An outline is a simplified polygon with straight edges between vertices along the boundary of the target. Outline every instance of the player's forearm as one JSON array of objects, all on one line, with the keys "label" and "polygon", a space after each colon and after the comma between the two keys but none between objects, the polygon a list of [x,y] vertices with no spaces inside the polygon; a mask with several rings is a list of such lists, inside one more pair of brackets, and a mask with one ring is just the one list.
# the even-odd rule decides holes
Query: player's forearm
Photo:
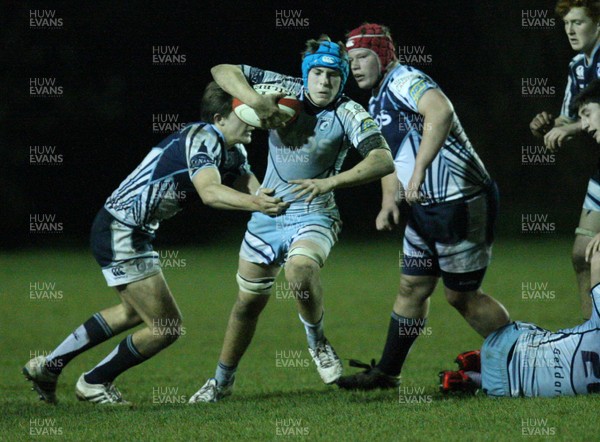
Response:
[{"label": "player's forearm", "polygon": [[415,161],[415,169],[424,172],[431,164],[443,146],[447,139],[453,123],[454,117],[454,111],[450,108],[445,108],[434,112],[430,112],[425,116],[423,133],[422,138]]},{"label": "player's forearm", "polygon": [[351,187],[367,183],[381,178],[389,174],[394,171],[394,166],[390,151],[387,149],[378,149],[370,151],[368,156],[349,170],[329,178],[333,181],[333,188]]},{"label": "player's forearm", "polygon": [[228,64],[220,64],[211,68],[211,73],[214,79],[221,88],[226,92],[252,107],[261,96],[251,87],[239,66]]},{"label": "player's forearm", "polygon": [[237,178],[233,184],[233,188],[238,191],[243,193],[252,195],[256,194],[260,186],[260,183],[254,174],[246,174]]},{"label": "player's forearm", "polygon": [[569,125],[576,123],[579,123],[579,127],[580,126],[580,122],[579,120],[575,121],[569,118],[564,115],[559,115],[554,121],[554,127],[559,127]]},{"label": "player's forearm", "polygon": [[582,132],[582,127],[581,122],[580,120],[573,122],[569,120],[562,116],[563,120],[561,120],[562,124],[556,124],[555,127],[560,127],[569,132],[570,135],[575,135],[578,133]]},{"label": "player's forearm", "polygon": [[400,183],[398,179],[395,171],[381,178],[382,200],[382,207],[389,205],[395,205],[400,187]]},{"label": "player's forearm", "polygon": [[203,189],[200,196],[204,204],[205,204],[216,209],[231,210],[237,210],[256,211],[260,209],[258,202],[258,197],[237,191],[221,184],[214,184]]},{"label": "player's forearm", "polygon": [[252,174],[249,178],[248,184],[247,187],[248,193],[251,195],[255,195],[260,187],[261,183],[258,180],[254,174]]}]

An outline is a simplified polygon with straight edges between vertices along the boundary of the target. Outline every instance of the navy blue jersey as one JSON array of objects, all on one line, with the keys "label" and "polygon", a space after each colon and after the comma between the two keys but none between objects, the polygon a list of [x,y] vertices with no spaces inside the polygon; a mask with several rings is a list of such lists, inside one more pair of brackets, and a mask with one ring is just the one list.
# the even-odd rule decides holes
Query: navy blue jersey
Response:
[{"label": "navy blue jersey", "polygon": [[153,148],[139,165],[120,185],[106,201],[105,208],[118,220],[127,225],[152,232],[158,228],[160,221],[171,217],[181,210],[183,205],[197,194],[192,181],[193,176],[201,170],[208,167],[216,168],[220,173],[223,181],[230,181],[241,175],[251,173],[245,148],[239,143],[227,150],[223,135],[214,125],[199,122],[190,124],[166,138]]},{"label": "navy blue jersey", "polygon": [[[402,185],[406,188],[414,170],[416,157],[420,146],[424,127],[424,117],[418,112],[418,101],[429,89],[439,89],[438,85],[427,75],[415,68],[399,64],[387,75],[378,93],[369,100],[369,112],[376,121],[392,152],[398,178]],[[479,192],[488,185],[491,179],[482,162],[473,148],[457,117],[455,117],[448,137],[437,156],[427,169],[425,179],[421,189],[426,199],[424,205],[449,201],[470,196]]]},{"label": "navy blue jersey", "polygon": [[570,61],[569,68],[568,80],[565,92],[563,103],[561,110],[561,115],[573,120],[578,120],[577,110],[571,109],[571,104],[574,98],[588,85],[595,79],[600,78],[600,56],[599,45],[594,50],[591,57],[591,61],[589,65],[583,52],[578,54]]}]

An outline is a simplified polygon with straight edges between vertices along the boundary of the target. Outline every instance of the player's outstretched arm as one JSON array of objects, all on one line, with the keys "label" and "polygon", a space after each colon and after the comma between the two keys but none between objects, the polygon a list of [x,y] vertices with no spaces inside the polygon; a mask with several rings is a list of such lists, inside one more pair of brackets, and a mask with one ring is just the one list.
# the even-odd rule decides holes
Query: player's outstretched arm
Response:
[{"label": "player's outstretched arm", "polygon": [[449,135],[454,119],[454,109],[452,104],[448,98],[438,89],[431,89],[424,93],[417,104],[418,112],[424,116],[423,133],[419,149],[415,161],[415,167],[406,189],[406,199],[409,204],[415,203],[422,197],[419,192],[419,189],[424,180],[426,170],[436,157]]},{"label": "player's outstretched arm", "polygon": [[374,144],[366,149],[368,152],[367,156],[352,168],[339,174],[323,179],[312,179],[290,180],[289,182],[297,185],[292,191],[297,193],[296,200],[309,193],[310,195],[305,202],[309,202],[319,195],[338,188],[355,186],[367,183],[387,175],[394,171],[394,165],[390,151],[384,138],[379,133],[366,139],[361,143]]},{"label": "player's outstretched arm", "polygon": [[271,196],[272,190],[268,189],[261,189],[258,195],[251,195],[237,191],[222,184],[219,172],[216,168],[206,168],[199,171],[192,179],[194,185],[204,204],[208,205],[216,209],[235,210],[258,211],[268,215],[277,215],[283,212],[290,204],[282,202],[280,198],[275,198]]},{"label": "player's outstretched arm", "polygon": [[221,88],[229,94],[253,108],[261,120],[263,128],[273,128],[281,126],[283,121],[289,120],[289,115],[282,111],[277,104],[280,98],[285,97],[284,93],[280,94],[260,95],[251,87],[239,66],[228,64],[220,64],[211,68],[211,73],[214,79]]},{"label": "player's outstretched arm", "polygon": [[395,172],[394,172],[381,179],[382,194],[382,207],[376,219],[376,227],[378,231],[388,230],[392,230],[394,226],[399,224],[400,220],[400,212],[398,207],[400,187],[400,183]]}]

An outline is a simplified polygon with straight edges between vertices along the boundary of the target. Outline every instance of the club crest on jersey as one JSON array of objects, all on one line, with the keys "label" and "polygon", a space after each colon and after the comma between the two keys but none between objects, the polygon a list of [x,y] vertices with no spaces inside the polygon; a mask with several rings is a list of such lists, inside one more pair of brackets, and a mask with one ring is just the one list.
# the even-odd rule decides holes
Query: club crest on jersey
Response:
[{"label": "club crest on jersey", "polygon": [[323,119],[319,124],[319,129],[320,131],[324,131],[328,129],[330,125],[332,120],[330,119]]},{"label": "club crest on jersey", "polygon": [[582,79],[584,78],[584,66],[581,65],[576,68],[576,74],[577,78]]}]

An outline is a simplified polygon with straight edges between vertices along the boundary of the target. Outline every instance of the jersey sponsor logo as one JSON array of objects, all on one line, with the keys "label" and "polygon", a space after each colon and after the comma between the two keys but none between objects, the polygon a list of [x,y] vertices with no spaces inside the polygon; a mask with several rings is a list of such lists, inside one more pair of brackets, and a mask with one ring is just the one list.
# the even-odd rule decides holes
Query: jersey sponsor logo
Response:
[{"label": "jersey sponsor logo", "polygon": [[564,383],[566,387],[567,386],[564,372],[565,368],[562,364],[561,357],[560,359],[561,353],[560,349],[556,348],[553,350],[554,360],[554,364],[553,368],[554,372],[554,378],[555,380],[554,385],[555,389],[554,390],[557,395],[563,394],[562,388]]},{"label": "jersey sponsor logo", "polygon": [[374,119],[379,128],[381,128],[388,125],[392,122],[392,117],[385,110],[381,110],[379,114]]},{"label": "jersey sponsor logo", "polygon": [[409,90],[409,94],[414,101],[418,102],[420,98],[421,98],[428,86],[425,80],[421,79],[410,87]]},{"label": "jersey sponsor logo", "polygon": [[409,75],[411,76],[403,76],[397,77],[392,81],[390,86],[395,89],[399,92],[406,83],[410,80],[416,76],[412,75]]},{"label": "jersey sponsor logo", "polygon": [[584,77],[584,67],[583,65],[579,65],[576,69],[576,75],[578,79],[583,79]]},{"label": "jersey sponsor logo", "polygon": [[360,127],[360,132],[363,133],[368,131],[377,129],[377,123],[371,118],[369,118],[362,121]]},{"label": "jersey sponsor logo", "polygon": [[190,166],[193,168],[198,168],[208,164],[215,164],[214,160],[206,153],[202,152],[193,156],[190,160]]}]

